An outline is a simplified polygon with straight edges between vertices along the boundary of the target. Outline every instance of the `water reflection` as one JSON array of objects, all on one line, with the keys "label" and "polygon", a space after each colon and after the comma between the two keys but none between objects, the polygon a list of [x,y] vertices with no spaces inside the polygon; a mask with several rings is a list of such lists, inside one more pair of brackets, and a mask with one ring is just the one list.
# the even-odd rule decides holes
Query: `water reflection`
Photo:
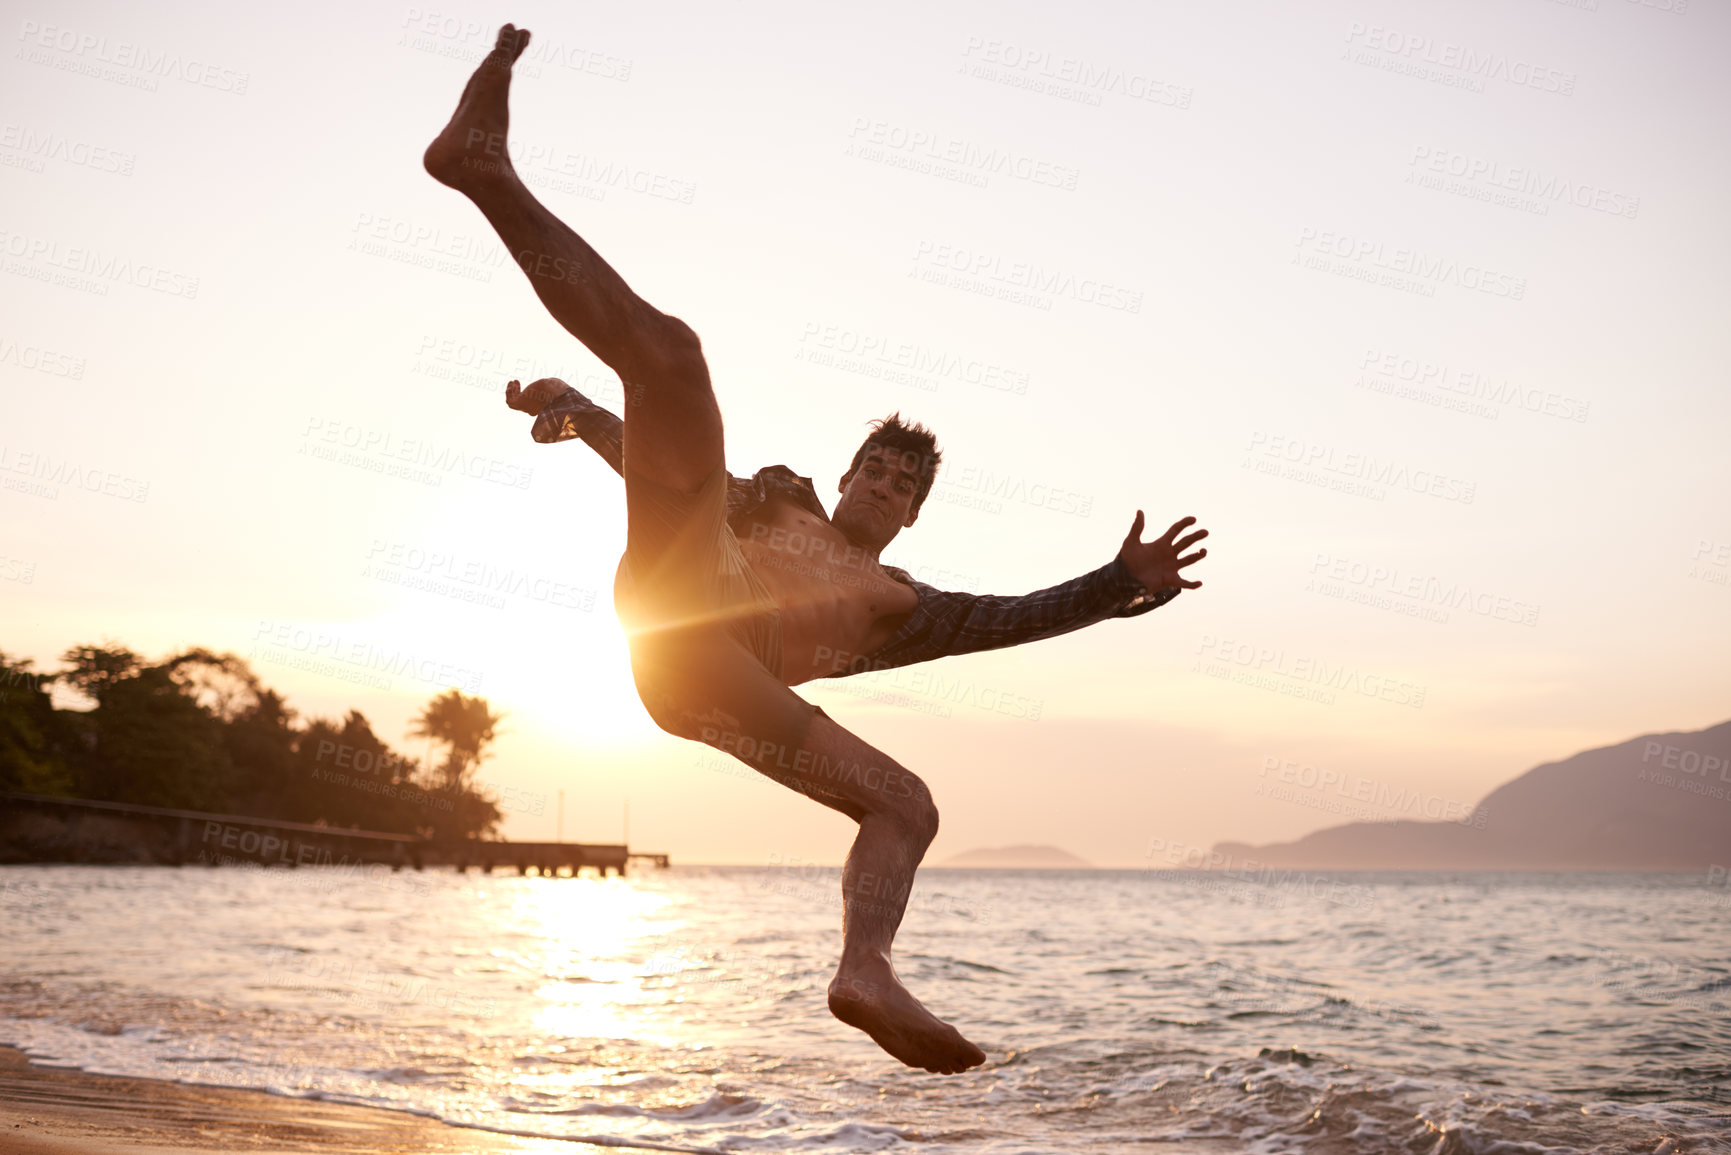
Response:
[{"label": "water reflection", "polygon": [[639,887],[630,878],[526,879],[514,890],[509,920],[528,938],[520,962],[523,974],[534,984],[530,1021],[535,1031],[554,1038],[633,1039],[666,1043],[651,1027],[643,985],[646,940],[679,929],[679,922],[657,917],[668,904],[667,896]]}]

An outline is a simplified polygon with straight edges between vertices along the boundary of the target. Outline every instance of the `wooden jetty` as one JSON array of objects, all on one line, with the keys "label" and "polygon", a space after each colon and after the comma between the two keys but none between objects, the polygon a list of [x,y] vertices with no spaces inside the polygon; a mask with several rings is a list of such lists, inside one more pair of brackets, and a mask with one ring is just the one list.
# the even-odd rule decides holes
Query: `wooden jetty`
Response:
[{"label": "wooden jetty", "polygon": [[438,841],[407,835],[216,813],[16,793],[0,793],[0,863],[47,863],[282,866],[286,867],[388,865],[393,869],[451,866],[462,872],[472,865],[489,872],[500,866],[543,876],[576,876],[587,866],[602,874],[624,874],[631,860],[668,867],[668,855],[630,851],[626,845],[488,840]]},{"label": "wooden jetty", "polygon": [[513,868],[522,876],[533,867],[540,876],[576,876],[585,867],[594,867],[604,876],[611,873],[624,875],[630,854],[624,845],[553,842],[517,842],[476,840],[449,844],[440,848],[460,873],[473,864],[489,874],[498,866]]}]

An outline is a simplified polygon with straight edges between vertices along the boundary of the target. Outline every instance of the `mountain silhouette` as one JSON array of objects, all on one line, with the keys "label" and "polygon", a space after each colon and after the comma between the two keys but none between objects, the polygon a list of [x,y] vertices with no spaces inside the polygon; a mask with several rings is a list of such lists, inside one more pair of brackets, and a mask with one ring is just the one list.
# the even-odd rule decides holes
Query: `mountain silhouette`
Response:
[{"label": "mountain silhouette", "polygon": [[1252,861],[1260,866],[1318,869],[1442,869],[1701,870],[1731,863],[1731,725],[1731,720],[1700,731],[1650,734],[1539,765],[1489,793],[1463,821],[1359,822],[1322,829],[1291,842],[1255,846],[1238,842],[1216,843],[1214,859],[1234,869]]}]

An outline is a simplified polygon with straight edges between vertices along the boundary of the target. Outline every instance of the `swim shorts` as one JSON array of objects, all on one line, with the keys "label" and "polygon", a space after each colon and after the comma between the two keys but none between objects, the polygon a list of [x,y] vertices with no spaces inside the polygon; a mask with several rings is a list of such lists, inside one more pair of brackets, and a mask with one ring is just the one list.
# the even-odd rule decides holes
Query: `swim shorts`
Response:
[{"label": "swim shorts", "polygon": [[720,628],[736,640],[780,683],[782,675],[782,637],[779,609],[771,593],[745,559],[738,540],[726,522],[728,474],[720,463],[695,493],[683,493],[630,472],[627,464],[628,540],[615,579],[615,605],[633,643],[633,650],[661,651],[681,637]]}]

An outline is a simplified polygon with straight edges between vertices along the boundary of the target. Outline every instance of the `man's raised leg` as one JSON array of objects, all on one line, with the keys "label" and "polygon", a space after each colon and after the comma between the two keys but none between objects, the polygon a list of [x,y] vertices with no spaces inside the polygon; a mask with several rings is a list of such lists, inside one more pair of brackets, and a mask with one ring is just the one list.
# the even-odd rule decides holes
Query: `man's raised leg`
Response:
[{"label": "man's raised leg", "polygon": [[722,424],[698,338],[687,324],[648,305],[587,243],[534,197],[516,174],[507,150],[508,104],[512,66],[529,43],[529,31],[503,25],[495,46],[474,72],[449,123],[425,152],[424,165],[433,177],[466,195],[484,214],[552,316],[619,375],[626,391],[625,458],[632,471],[676,490],[694,491],[722,461]]}]

